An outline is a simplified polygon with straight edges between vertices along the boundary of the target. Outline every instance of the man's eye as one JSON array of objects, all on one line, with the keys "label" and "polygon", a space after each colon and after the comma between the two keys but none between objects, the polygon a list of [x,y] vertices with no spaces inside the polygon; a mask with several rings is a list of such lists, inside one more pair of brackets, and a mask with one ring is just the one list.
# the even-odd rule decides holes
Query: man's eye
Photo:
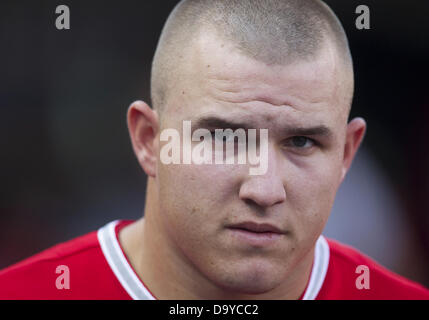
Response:
[{"label": "man's eye", "polygon": [[290,145],[293,147],[298,148],[302,148],[302,149],[306,148],[310,148],[315,144],[314,140],[311,139],[303,136],[295,136],[297,137],[292,137],[290,140]]},{"label": "man's eye", "polygon": [[234,141],[234,134],[229,133],[227,132],[217,131],[212,131],[211,133],[213,138],[219,141],[228,142]]}]

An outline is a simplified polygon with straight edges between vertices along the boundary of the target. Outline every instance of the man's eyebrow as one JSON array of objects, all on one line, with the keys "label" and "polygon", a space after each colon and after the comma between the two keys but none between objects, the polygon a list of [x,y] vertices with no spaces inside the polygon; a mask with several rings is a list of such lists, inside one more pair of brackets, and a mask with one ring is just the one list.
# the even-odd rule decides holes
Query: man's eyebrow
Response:
[{"label": "man's eyebrow", "polygon": [[[230,128],[234,130],[237,129],[242,128],[246,130],[251,129],[256,129],[256,127],[251,125],[253,123],[248,123],[226,119],[221,118],[216,116],[207,116],[198,118],[192,121],[193,126],[199,128],[222,129]],[[333,136],[332,130],[328,127],[324,125],[319,125],[315,126],[307,127],[300,126],[296,127],[292,126],[288,126],[283,129],[284,133],[288,135],[299,136],[323,136],[328,138]]]},{"label": "man's eyebrow", "polygon": [[192,120],[192,126],[199,128],[225,129],[229,128],[234,130],[237,129],[242,128],[246,130],[246,129],[250,129],[252,128],[251,124],[233,120],[225,119],[215,116],[208,116],[206,117],[201,117],[194,120]]},{"label": "man's eyebrow", "polygon": [[306,127],[294,127],[286,128],[285,130],[288,135],[301,136],[317,136],[332,137],[333,133],[331,129],[324,125],[318,125],[320,126]]}]

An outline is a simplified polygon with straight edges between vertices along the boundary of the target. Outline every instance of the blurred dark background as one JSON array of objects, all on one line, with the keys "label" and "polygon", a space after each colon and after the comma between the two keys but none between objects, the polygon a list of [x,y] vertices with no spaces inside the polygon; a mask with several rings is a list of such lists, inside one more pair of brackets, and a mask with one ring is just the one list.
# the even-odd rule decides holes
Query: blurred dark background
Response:
[{"label": "blurred dark background", "polygon": [[[151,62],[163,24],[177,1],[93,1],[1,1],[0,9],[0,269],[55,244],[94,230],[114,219],[138,219],[143,213],[146,178],[134,157],[129,140],[126,125],[126,109],[136,99],[150,100],[149,83]],[[429,286],[429,91],[428,87],[429,27],[429,2],[418,0],[398,1],[326,0],[342,21],[348,35],[355,65],[356,91],[352,114],[367,119],[368,129],[364,144],[344,184],[340,189],[325,234],[355,246],[394,271]],[[55,8],[62,3],[70,7],[71,30],[57,30]],[[371,12],[370,30],[358,30],[355,26],[356,6],[366,4]]]}]

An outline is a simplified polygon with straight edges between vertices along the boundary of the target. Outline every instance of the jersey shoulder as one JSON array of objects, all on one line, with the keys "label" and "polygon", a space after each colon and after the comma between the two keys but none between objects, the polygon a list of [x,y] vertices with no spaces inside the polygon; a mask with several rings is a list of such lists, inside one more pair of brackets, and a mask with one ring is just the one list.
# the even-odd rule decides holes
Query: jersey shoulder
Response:
[{"label": "jersey shoulder", "polygon": [[330,251],[330,259],[327,274],[319,298],[324,299],[355,299],[400,300],[404,299],[421,300],[429,300],[429,290],[423,286],[391,271],[356,249],[332,239],[327,239]]},{"label": "jersey shoulder", "polygon": [[124,299],[128,298],[122,287],[114,276],[104,256],[97,238],[97,230],[87,234],[54,246],[20,262],[0,271],[0,299]]}]

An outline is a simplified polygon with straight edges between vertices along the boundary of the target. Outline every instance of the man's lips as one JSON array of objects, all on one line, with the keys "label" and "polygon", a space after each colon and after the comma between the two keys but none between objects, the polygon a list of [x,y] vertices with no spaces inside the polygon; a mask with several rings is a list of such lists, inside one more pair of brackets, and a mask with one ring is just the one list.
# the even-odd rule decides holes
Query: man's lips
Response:
[{"label": "man's lips", "polygon": [[244,222],[235,224],[228,226],[228,228],[233,229],[239,229],[250,232],[257,233],[271,233],[282,234],[286,233],[284,232],[274,225],[273,224],[252,222],[248,221],[250,222]]},{"label": "man's lips", "polygon": [[272,224],[251,222],[241,222],[243,223],[234,224],[227,227],[227,229],[231,231],[231,235],[241,243],[244,243],[253,247],[257,247],[261,248],[264,247],[271,246],[278,242],[286,232],[281,231],[279,228]]}]

